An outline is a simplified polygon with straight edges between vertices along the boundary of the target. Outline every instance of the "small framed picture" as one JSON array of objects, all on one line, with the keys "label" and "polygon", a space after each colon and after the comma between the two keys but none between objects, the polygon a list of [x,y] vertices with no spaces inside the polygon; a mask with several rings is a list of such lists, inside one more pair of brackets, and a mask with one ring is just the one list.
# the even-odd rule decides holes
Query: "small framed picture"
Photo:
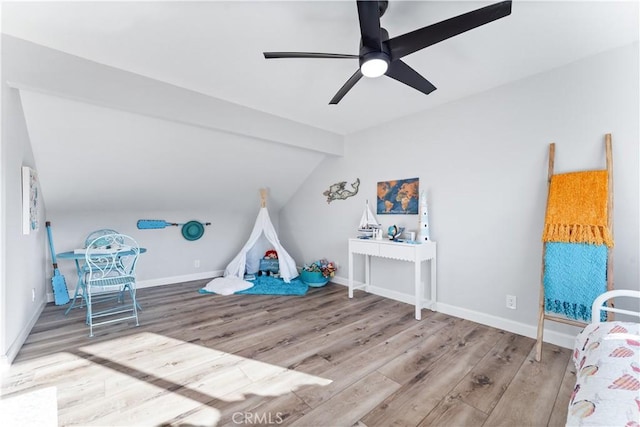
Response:
[{"label": "small framed picture", "polygon": [[39,194],[38,177],[35,170],[27,166],[22,166],[22,190],[23,222],[23,234],[27,235],[33,232],[38,231],[40,226],[39,209]]}]

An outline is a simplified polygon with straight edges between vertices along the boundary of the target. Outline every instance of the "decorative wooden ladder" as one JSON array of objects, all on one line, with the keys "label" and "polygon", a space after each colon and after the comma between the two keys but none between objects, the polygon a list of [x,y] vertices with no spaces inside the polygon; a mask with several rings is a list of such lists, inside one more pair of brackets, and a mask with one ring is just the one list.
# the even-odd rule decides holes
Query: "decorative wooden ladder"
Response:
[{"label": "decorative wooden ladder", "polygon": [[[543,339],[544,321],[548,320],[580,327],[585,327],[587,323],[556,315],[546,313],[545,308],[545,289],[544,285],[545,269],[545,256],[547,243],[543,242],[541,278],[540,295],[536,350],[536,361],[541,361]],[[613,172],[612,149],[612,139],[611,134],[605,134],[606,167],[608,182],[607,221],[607,228],[613,238]],[[613,290],[613,248],[609,248],[607,255],[607,269],[606,274],[607,286],[607,290]],[[552,177],[554,173],[555,149],[555,143],[551,143],[549,147],[549,155],[548,178],[549,191]],[[547,205],[549,200],[549,192],[547,198]],[[614,315],[610,312],[609,316]]]}]

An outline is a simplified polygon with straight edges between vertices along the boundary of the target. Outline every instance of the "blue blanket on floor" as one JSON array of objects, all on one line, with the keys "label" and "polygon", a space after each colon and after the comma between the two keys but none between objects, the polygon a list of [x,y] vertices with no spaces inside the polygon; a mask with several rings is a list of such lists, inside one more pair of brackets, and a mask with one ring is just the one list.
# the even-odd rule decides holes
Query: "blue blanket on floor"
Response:
[{"label": "blue blanket on floor", "polygon": [[544,283],[545,295],[545,311],[560,314],[572,319],[591,322],[591,306],[596,297],[607,290],[607,280],[606,275],[608,250],[606,245],[597,245],[577,243],[563,243],[547,242],[544,259],[545,265]]},{"label": "blue blanket on floor", "polygon": [[[284,282],[284,280],[270,276],[259,276],[254,280],[248,281],[254,284],[254,286],[245,290],[236,292],[235,294],[247,294],[270,295],[305,295],[308,290],[308,285],[305,284],[297,278],[293,279],[288,283]],[[213,292],[208,292],[200,288],[199,292],[205,294],[213,294]]]}]

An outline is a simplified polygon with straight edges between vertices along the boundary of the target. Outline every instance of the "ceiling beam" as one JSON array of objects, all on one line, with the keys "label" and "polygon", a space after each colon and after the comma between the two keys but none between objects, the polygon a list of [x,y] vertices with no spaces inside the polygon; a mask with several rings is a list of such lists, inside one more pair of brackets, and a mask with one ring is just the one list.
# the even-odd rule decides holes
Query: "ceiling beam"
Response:
[{"label": "ceiling beam", "polygon": [[158,118],[278,143],[341,157],[344,153],[344,139],[341,135],[256,110],[126,71],[104,65],[7,35],[2,35],[3,57],[9,50],[17,53],[12,55],[10,79],[7,83],[13,88],[32,91]]}]

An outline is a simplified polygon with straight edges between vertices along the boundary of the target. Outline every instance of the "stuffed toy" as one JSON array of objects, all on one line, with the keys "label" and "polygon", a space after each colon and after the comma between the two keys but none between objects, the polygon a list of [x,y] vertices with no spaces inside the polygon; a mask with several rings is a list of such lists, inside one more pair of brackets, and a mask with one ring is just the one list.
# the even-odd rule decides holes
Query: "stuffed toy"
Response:
[{"label": "stuffed toy", "polygon": [[278,256],[276,251],[274,250],[269,250],[265,253],[264,258],[265,259],[278,259]]}]

